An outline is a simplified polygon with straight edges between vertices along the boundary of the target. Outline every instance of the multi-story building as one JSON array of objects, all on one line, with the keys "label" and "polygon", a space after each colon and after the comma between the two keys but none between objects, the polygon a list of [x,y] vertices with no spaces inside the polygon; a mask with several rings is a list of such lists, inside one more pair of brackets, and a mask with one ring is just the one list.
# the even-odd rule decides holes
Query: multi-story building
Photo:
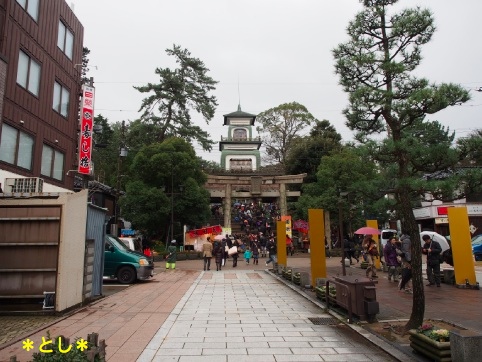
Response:
[{"label": "multi-story building", "polygon": [[81,92],[81,81],[83,42],[83,26],[64,0],[0,0],[0,181],[4,192],[59,192],[72,190],[75,172],[68,171],[77,168],[76,149],[78,143],[79,111],[79,96]]}]

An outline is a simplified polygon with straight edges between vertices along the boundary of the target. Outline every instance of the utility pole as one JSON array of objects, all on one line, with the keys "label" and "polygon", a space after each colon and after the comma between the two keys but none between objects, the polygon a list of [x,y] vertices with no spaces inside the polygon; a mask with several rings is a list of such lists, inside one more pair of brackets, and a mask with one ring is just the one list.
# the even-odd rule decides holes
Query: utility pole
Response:
[{"label": "utility pole", "polygon": [[343,235],[343,223],[342,208],[341,197],[339,200],[339,231],[340,243],[342,251],[342,261],[341,259],[342,267],[342,276],[346,276],[345,256],[344,236]]},{"label": "utility pole", "polygon": [[119,236],[119,217],[120,212],[119,203],[121,183],[122,158],[127,156],[127,149],[125,146],[125,121],[122,121],[121,131],[120,136],[119,149],[117,169],[117,179],[115,205],[114,213],[115,217],[115,231],[111,230],[112,235]]},{"label": "utility pole", "polygon": [[170,226],[171,241],[174,240],[174,230],[173,232],[174,224],[174,177],[172,161],[171,159],[171,228]]},{"label": "utility pole", "polygon": [[340,190],[339,195],[339,199],[338,203],[339,207],[339,229],[340,243],[342,251],[342,275],[346,277],[346,273],[345,258],[346,258],[345,251],[344,239],[343,230],[343,216],[342,201],[342,197],[347,196],[349,192],[341,192]]}]

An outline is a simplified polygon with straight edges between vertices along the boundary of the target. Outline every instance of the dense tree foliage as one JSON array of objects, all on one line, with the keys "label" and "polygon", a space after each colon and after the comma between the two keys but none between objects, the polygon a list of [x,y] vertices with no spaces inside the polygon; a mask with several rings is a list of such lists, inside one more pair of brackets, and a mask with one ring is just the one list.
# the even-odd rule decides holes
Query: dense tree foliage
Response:
[{"label": "dense tree foliage", "polygon": [[474,131],[466,137],[460,138],[457,140],[457,144],[459,151],[461,155],[460,162],[460,166],[482,166],[482,130],[479,129]]},{"label": "dense tree foliage", "polygon": [[86,47],[83,47],[82,59],[81,74],[81,83],[84,84],[89,84],[90,80],[87,76],[88,71],[90,70],[88,66],[89,60],[88,55],[90,54],[90,50]]},{"label": "dense tree foliage", "polygon": [[120,128],[109,124],[108,119],[99,114],[100,115],[94,117],[94,126],[97,130],[94,135],[94,149],[92,154],[92,158],[94,165],[94,179],[111,186],[115,186],[118,151],[119,147],[119,136],[115,129]]},{"label": "dense tree foliage", "polygon": [[285,168],[287,174],[298,174],[307,173],[303,183],[310,183],[316,181],[316,173],[322,157],[328,155],[333,151],[341,149],[341,136],[331,124],[328,120],[320,121],[316,119],[315,123],[308,136],[300,137],[294,140],[293,144],[286,157],[286,163]]},{"label": "dense tree foliage", "polygon": [[206,177],[191,145],[181,138],[171,137],[162,142],[145,146],[138,151],[133,160],[130,169],[131,180],[127,182],[126,193],[121,199],[122,214],[131,222],[136,229],[143,230],[149,235],[167,238],[169,234],[171,215],[171,209],[174,209],[175,229],[175,237],[182,237],[182,225],[186,224],[192,227],[201,227],[210,219],[209,194],[203,187]]},{"label": "dense tree foliage", "polygon": [[[421,62],[421,46],[429,42],[435,30],[433,17],[430,11],[425,9],[404,9],[399,14],[389,15],[388,8],[398,0],[363,0],[364,8],[347,27],[347,32],[350,38],[347,42],[339,45],[333,52],[336,62],[335,69],[340,78],[340,83],[349,95],[349,106],[344,112],[347,119],[347,126],[357,132],[357,139],[364,143],[373,134],[388,130],[388,139],[376,145],[372,145],[373,157],[378,156],[381,168],[391,168],[393,172],[389,181],[392,193],[397,203],[396,208],[402,224],[402,231],[409,234],[412,240],[412,259],[414,299],[411,317],[405,328],[416,328],[423,322],[425,305],[421,267],[421,246],[419,242],[418,228],[412,209],[412,201],[421,191],[419,177],[425,171],[432,172],[446,168],[449,162],[445,162],[439,157],[435,161],[423,153],[429,149],[442,144],[449,145],[454,136],[435,123],[428,123],[424,121],[426,115],[435,113],[449,106],[466,102],[469,98],[468,92],[458,85],[450,84],[430,84],[427,79],[415,77],[413,72]],[[448,160],[453,159],[451,150],[439,148]],[[429,145],[429,139],[437,142]],[[422,142],[417,142],[423,136]]]},{"label": "dense tree foliage", "polygon": [[301,132],[316,121],[315,117],[302,105],[296,102],[282,104],[261,113],[257,116],[257,122],[261,125],[256,128],[263,141],[263,145],[266,149],[266,154],[265,161],[269,163],[279,163],[285,166],[286,157],[292,146],[295,139],[299,137]]},{"label": "dense tree foliage", "polygon": [[176,69],[164,68],[158,68],[154,71],[160,78],[160,84],[149,83],[145,86],[133,87],[142,93],[146,93],[147,97],[142,102],[140,109],[143,113],[140,120],[147,126],[138,132],[148,133],[153,138],[155,130],[155,141],[162,142],[169,136],[181,137],[189,142],[195,140],[206,150],[211,150],[214,142],[210,138],[209,134],[193,123],[190,113],[194,111],[203,116],[207,124],[213,118],[217,104],[216,97],[209,93],[215,89],[216,82],[207,74],[209,70],[200,59],[192,57],[189,51],[175,44],[172,49],[167,49],[166,53],[174,58],[178,66]]},{"label": "dense tree foliage", "polygon": [[[308,208],[321,208],[330,212],[331,220],[337,223],[338,210],[341,202],[343,213],[347,219],[351,219],[353,225],[360,225],[364,223],[364,218],[377,212],[376,206],[373,200],[378,200],[380,196],[379,186],[381,182],[376,164],[368,160],[362,148],[357,148],[344,147],[338,151],[322,157],[316,175],[316,182],[303,184],[303,193],[299,200],[297,208],[297,215],[306,220]],[[344,193],[348,194],[344,197],[340,197]]]}]

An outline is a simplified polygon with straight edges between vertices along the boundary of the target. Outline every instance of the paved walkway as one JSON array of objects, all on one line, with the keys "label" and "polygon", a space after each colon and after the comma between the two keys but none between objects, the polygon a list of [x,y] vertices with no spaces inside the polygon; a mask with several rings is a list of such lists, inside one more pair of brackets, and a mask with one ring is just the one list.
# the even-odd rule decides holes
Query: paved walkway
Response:
[{"label": "paved walkway", "polygon": [[[73,340],[93,332],[99,333],[99,337],[106,340],[108,361],[240,361],[392,361],[396,360],[351,329],[338,321],[298,293],[285,285],[263,269],[252,270],[253,266],[243,267],[242,263],[235,273],[233,269],[205,272],[179,269],[159,272],[151,281],[137,284],[99,301],[28,336],[35,343],[34,350],[29,352],[22,349],[22,339],[0,350],[0,361],[8,361],[11,356],[16,355],[18,361],[30,361],[33,352],[37,352],[43,336],[49,331],[51,336],[65,335]],[[328,324],[314,325],[309,318],[324,318]]]},{"label": "paved walkway", "polygon": [[150,281],[139,283],[90,305],[73,314],[35,332],[23,336],[22,340],[29,337],[34,343],[34,349],[29,352],[22,349],[22,341],[20,340],[9,346],[0,350],[0,361],[8,361],[11,356],[16,355],[18,361],[22,362],[31,360],[33,352],[37,352],[43,337],[47,337],[47,330],[53,338],[59,335],[71,338],[71,342],[76,338],[86,338],[89,333],[99,333],[99,339],[105,339],[107,346],[107,359],[116,362],[131,362],[137,359],[149,342],[169,316],[176,305],[193,284],[200,273],[192,270],[177,270],[162,273],[157,275]]},{"label": "paved walkway", "polygon": [[[395,359],[361,338],[327,314],[323,313],[318,307],[265,272],[256,272],[244,270],[205,273],[192,286],[175,308],[168,319],[152,339],[137,361],[208,361],[212,362],[275,361],[390,361]],[[323,318],[335,325],[315,325],[309,318]]]},{"label": "paved walkway", "polygon": [[[285,285],[275,276],[265,271],[264,259],[257,265],[246,265],[241,259],[236,269],[230,263],[220,271],[202,272],[202,260],[179,261],[175,271],[163,269],[164,263],[156,262],[156,276],[151,280],[135,284],[126,289],[100,300],[70,315],[62,317],[32,332],[25,326],[31,323],[40,323],[39,317],[0,317],[0,338],[13,338],[0,346],[0,361],[8,361],[14,354],[21,362],[31,360],[32,353],[37,351],[42,339],[50,331],[51,336],[64,335],[73,339],[95,332],[107,342],[107,360],[112,361],[193,361],[199,360],[224,361],[249,359],[262,361],[363,360],[389,361],[394,359],[380,350],[380,346],[401,361],[411,361],[413,356],[402,355],[381,337],[355,325],[348,326],[327,320],[332,316],[324,313],[313,293],[292,285]],[[481,291],[459,289],[443,283],[441,288],[426,288],[426,317],[444,320],[466,328],[482,331],[480,301]],[[377,299],[380,304],[379,321],[410,318],[412,304],[412,295],[397,292],[396,283],[389,283],[384,272],[380,272],[377,287]],[[309,271],[310,261],[308,253],[288,258],[288,266]],[[340,258],[327,259],[328,276],[341,275]],[[28,352],[22,349],[22,343],[27,337],[35,343],[34,351]],[[356,265],[347,269],[347,274],[364,275],[364,270]],[[309,318],[315,317],[323,325],[313,324]]]}]

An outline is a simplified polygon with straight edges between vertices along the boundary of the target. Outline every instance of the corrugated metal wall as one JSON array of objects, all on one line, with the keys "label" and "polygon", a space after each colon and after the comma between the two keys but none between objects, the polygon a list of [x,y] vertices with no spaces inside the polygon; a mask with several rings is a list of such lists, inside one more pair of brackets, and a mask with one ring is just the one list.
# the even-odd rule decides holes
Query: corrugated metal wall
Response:
[{"label": "corrugated metal wall", "polygon": [[86,232],[86,239],[94,239],[94,257],[92,281],[91,296],[94,297],[102,294],[103,273],[104,265],[104,243],[105,227],[106,223],[105,219],[107,210],[90,204],[88,206]]},{"label": "corrugated metal wall", "polygon": [[0,207],[0,299],[14,299],[12,298],[36,299],[43,298],[43,292],[55,292],[56,288],[61,217],[61,208],[57,205],[49,206],[32,206]]}]

